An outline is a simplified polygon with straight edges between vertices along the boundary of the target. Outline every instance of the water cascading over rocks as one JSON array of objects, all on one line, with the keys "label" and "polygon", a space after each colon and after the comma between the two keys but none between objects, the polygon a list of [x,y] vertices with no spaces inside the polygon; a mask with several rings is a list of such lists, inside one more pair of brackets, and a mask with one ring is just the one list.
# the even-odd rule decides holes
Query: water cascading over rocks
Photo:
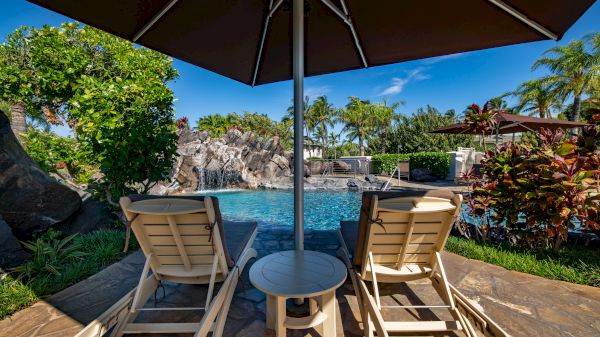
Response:
[{"label": "water cascading over rocks", "polygon": [[290,155],[283,150],[277,137],[264,141],[251,132],[244,133],[233,128],[220,138],[210,138],[207,132],[193,132],[189,130],[183,130],[180,135],[177,161],[172,172],[169,186],[162,184],[156,188],[155,193],[166,194],[182,192],[192,192],[237,187],[241,188],[276,187],[290,184],[291,178]]}]

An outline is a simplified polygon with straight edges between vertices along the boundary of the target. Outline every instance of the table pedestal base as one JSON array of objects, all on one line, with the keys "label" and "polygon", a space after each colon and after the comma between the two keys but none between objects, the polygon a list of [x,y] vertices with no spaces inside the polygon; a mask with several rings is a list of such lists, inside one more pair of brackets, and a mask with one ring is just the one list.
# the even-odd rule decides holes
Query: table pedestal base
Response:
[{"label": "table pedestal base", "polygon": [[289,317],[286,313],[286,302],[287,298],[267,294],[267,317],[266,322],[267,328],[276,330],[276,337],[286,337],[286,329],[305,329],[313,327],[321,336],[330,337],[336,337],[336,330],[335,309],[336,305],[335,290],[309,299],[309,303],[310,315],[306,317]]}]

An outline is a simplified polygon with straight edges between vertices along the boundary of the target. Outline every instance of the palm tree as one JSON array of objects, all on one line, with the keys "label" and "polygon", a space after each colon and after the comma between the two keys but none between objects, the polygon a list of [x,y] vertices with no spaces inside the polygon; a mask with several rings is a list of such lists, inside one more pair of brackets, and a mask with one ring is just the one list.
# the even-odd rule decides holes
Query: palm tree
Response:
[{"label": "palm tree", "polygon": [[519,102],[515,108],[518,111],[525,111],[532,115],[538,114],[540,118],[552,118],[551,109],[559,110],[562,105],[556,90],[557,84],[543,80],[538,79],[529,81],[523,83],[514,91],[507,93],[507,95],[518,96]]},{"label": "palm tree", "polygon": [[334,159],[337,159],[337,147],[340,143],[341,141],[341,137],[342,133],[336,133],[332,131],[329,135],[329,143],[333,149],[334,151]]},{"label": "palm tree", "polygon": [[315,136],[320,139],[325,150],[327,150],[328,127],[333,127],[335,123],[334,119],[336,111],[332,104],[328,102],[326,96],[319,96],[313,103],[308,114],[309,114],[309,119],[314,122],[317,127],[315,131]]},{"label": "palm tree", "polygon": [[348,140],[353,140],[358,139],[360,157],[365,155],[365,146],[364,142],[367,138],[368,134],[374,127],[373,106],[369,101],[362,101],[357,97],[349,96],[349,102],[344,109],[340,110],[338,117],[339,121],[345,124],[343,131],[347,133]]},{"label": "palm tree", "polygon": [[[310,104],[310,100],[309,96],[306,96],[304,102],[304,112],[303,110],[304,123],[305,135],[307,136],[311,134],[315,126],[315,122],[310,117],[310,116],[309,112],[311,108]],[[293,121],[294,117],[294,110],[293,99],[292,101],[292,105],[287,108],[287,114]]]},{"label": "palm tree", "polygon": [[230,126],[230,120],[226,117],[219,114],[212,114],[200,118],[197,122],[197,129],[201,131],[206,131],[214,138],[219,137],[225,133],[226,133]]},{"label": "palm tree", "polygon": [[405,104],[402,102],[395,102],[390,105],[388,105],[387,99],[384,99],[382,103],[378,103],[373,105],[374,117],[374,126],[376,130],[373,134],[377,135],[380,148],[380,153],[385,153],[386,149],[386,141],[389,131],[392,126],[392,121],[396,119],[396,111],[400,105]]},{"label": "palm tree", "polygon": [[[568,117],[573,121],[579,121],[580,116],[582,95],[586,93],[590,85],[595,82],[600,72],[600,38],[596,34],[587,38],[586,41],[576,40],[565,46],[558,46],[547,50],[542,58],[535,62],[532,68],[534,70],[540,67],[546,67],[553,73],[542,80],[556,85],[556,91],[563,100],[572,95],[573,99],[573,105]],[[588,48],[587,41],[590,41],[593,48]]]}]

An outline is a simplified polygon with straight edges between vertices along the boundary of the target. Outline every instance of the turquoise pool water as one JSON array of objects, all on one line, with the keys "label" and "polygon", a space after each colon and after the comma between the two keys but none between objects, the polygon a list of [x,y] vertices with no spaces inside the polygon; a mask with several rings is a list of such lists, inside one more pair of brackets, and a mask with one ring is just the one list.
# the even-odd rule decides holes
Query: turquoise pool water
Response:
[{"label": "turquoise pool water", "polygon": [[[224,219],[229,220],[256,220],[262,226],[274,227],[293,228],[293,192],[286,190],[236,190],[232,191],[217,191],[202,193],[200,194],[218,197],[220,206]],[[361,199],[361,193],[348,191],[305,191],[305,228],[317,230],[338,228],[340,220],[358,220]]]}]

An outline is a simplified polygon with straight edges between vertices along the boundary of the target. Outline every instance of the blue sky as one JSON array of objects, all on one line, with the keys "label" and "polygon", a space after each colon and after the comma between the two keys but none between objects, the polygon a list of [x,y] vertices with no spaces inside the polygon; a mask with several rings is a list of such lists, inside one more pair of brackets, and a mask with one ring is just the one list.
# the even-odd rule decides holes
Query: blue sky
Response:
[{"label": "blue sky", "polygon": [[[600,31],[600,3],[595,3],[571,28],[559,42],[547,41],[484,50],[423,60],[307,78],[305,82],[305,93],[313,98],[324,93],[335,106],[344,106],[349,95],[377,101],[386,97],[391,101],[405,101],[399,112],[410,114],[420,107],[430,104],[441,110],[454,109],[461,113],[470,103],[483,103],[488,99],[513,89],[522,82],[543,75],[543,71],[532,72],[530,68],[534,61],[548,48],[580,38],[586,34]],[[181,77],[171,85],[177,99],[175,104],[177,117],[186,116],[193,122],[206,114],[251,111],[265,113],[276,119],[281,118],[290,104],[292,95],[292,82],[288,81],[260,86],[253,88],[175,59],[174,66],[179,70]],[[3,42],[7,34],[24,25],[39,26],[44,24],[57,25],[70,19],[22,0],[3,0],[0,6],[0,34]]]}]

